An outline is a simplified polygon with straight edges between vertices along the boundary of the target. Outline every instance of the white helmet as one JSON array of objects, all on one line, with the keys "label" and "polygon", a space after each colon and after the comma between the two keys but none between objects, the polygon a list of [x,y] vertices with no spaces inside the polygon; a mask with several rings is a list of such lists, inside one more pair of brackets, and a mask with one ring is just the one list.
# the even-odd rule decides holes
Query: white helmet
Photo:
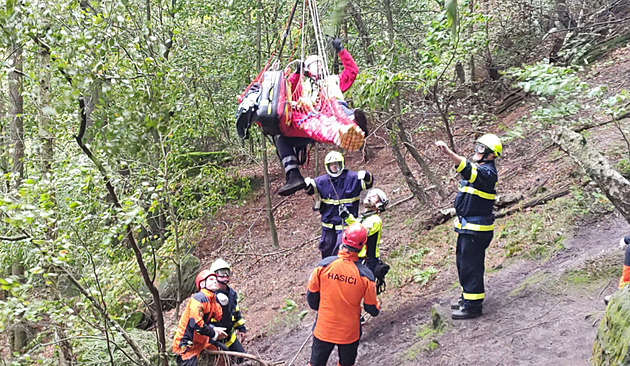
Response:
[{"label": "white helmet", "polygon": [[374,207],[381,212],[385,211],[389,201],[387,196],[381,189],[377,188],[373,188],[368,191],[363,203],[366,206],[370,207]]},{"label": "white helmet", "polygon": [[[223,259],[219,258],[212,263],[210,268],[210,272],[216,276],[219,283],[227,285],[229,282],[229,278],[231,275],[231,269],[229,264]],[[222,277],[220,281],[218,277]]]},{"label": "white helmet", "polygon": [[[342,154],[336,151],[331,151],[326,155],[325,160],[325,169],[327,173],[332,177],[338,177],[343,172],[344,168],[344,158]],[[330,166],[330,165],[334,163],[338,163],[337,169],[333,171]]]},{"label": "white helmet", "polygon": [[322,78],[324,75],[324,69],[325,67],[323,59],[317,55],[308,56],[304,62],[304,67],[306,71],[308,71],[309,76],[315,78]]}]

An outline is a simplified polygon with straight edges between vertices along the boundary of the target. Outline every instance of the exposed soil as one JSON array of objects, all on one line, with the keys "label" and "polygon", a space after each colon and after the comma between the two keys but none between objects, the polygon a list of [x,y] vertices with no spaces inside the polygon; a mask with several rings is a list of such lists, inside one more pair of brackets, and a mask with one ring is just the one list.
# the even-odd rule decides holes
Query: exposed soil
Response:
[{"label": "exposed soil", "polygon": [[[443,333],[424,336],[419,333],[431,322],[431,307],[437,303],[449,314],[449,303],[458,296],[454,251],[455,235],[449,234],[434,243],[422,266],[435,266],[439,271],[427,285],[421,286],[410,279],[399,287],[390,286],[382,297],[382,313],[364,326],[357,365],[519,365],[544,364],[565,365],[588,364],[597,325],[605,310],[603,296],[615,291],[618,272],[601,281],[571,281],[571,272],[599,266],[622,269],[623,253],[616,245],[620,237],[630,232],[630,226],[620,215],[610,214],[604,217],[577,222],[565,231],[575,233],[563,243],[565,249],[554,252],[546,261],[516,256],[506,260],[505,238],[495,238],[487,253],[486,298],[483,317],[474,320],[456,321]],[[228,206],[209,220],[206,232],[196,252],[205,266],[220,256],[233,263],[234,271],[233,286],[243,294],[241,304],[249,330],[245,348],[267,360],[288,361],[294,357],[309,335],[314,318],[313,311],[300,321],[296,314],[308,308],[304,296],[307,277],[320,258],[317,243],[319,236],[319,215],[311,210],[312,198],[302,193],[285,199],[274,195],[273,202],[280,243],[278,249],[272,246],[264,207],[264,193],[257,187],[249,201],[240,207]],[[570,160],[541,135],[505,143],[505,153],[498,165],[500,194],[521,193],[527,200],[541,190],[550,192],[579,182],[581,174]],[[448,162],[436,156],[433,141],[445,138],[438,128],[413,135],[415,144],[439,176],[445,176],[450,196],[441,202],[433,191],[434,203],[422,206],[415,198],[396,205],[384,216],[382,256],[386,261],[390,251],[415,241],[427,233],[419,224],[420,218],[439,209],[451,206],[454,198],[457,176]],[[379,130],[367,140],[376,157],[365,163],[360,152],[346,154],[346,166],[353,170],[365,169],[375,174],[378,186],[390,194],[390,201],[395,203],[407,198],[410,194],[386,143],[384,132]],[[613,54],[609,62],[598,66],[591,81],[598,82],[605,80],[616,89],[630,84],[630,50],[626,48]],[[625,144],[614,127],[607,126],[591,131],[588,139],[602,145],[601,150],[624,148]],[[496,122],[482,128],[501,134],[533,106],[526,103],[515,108]],[[470,123],[465,120],[455,121],[456,142],[464,152],[474,139]],[[285,178],[275,159],[271,167],[272,191],[277,191]],[[262,181],[260,166],[248,166],[238,173]],[[310,339],[292,364],[303,365],[307,363],[311,344]],[[311,151],[311,164],[303,171],[304,175],[315,176],[314,166],[315,154]],[[286,299],[297,302],[298,310],[282,312]],[[422,175],[414,161],[408,160],[418,180]],[[320,147],[319,158],[323,157],[330,147]],[[337,358],[333,353],[328,365],[335,365]],[[499,219],[496,226],[504,225],[506,219]],[[429,186],[429,182],[419,181],[422,186]]]}]

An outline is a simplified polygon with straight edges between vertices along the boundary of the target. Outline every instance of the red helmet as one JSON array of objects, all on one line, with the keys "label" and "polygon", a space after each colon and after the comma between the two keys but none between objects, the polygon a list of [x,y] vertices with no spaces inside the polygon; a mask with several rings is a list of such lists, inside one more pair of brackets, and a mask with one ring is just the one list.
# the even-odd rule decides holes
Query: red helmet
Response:
[{"label": "red helmet", "polygon": [[358,223],[354,223],[349,225],[343,233],[342,242],[345,245],[356,249],[361,250],[365,244],[367,240],[367,230],[362,224]]},{"label": "red helmet", "polygon": [[208,277],[213,276],[217,277],[216,276],[214,273],[209,270],[205,269],[205,270],[200,271],[195,280],[197,290],[199,291],[201,290],[200,286],[200,282],[205,281]]}]

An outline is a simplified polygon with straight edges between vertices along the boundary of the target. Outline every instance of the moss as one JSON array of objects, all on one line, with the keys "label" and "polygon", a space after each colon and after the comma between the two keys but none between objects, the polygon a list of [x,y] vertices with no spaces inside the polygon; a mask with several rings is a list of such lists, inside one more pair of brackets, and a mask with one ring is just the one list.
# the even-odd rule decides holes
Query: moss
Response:
[{"label": "moss", "polygon": [[617,253],[615,253],[589,261],[585,263],[579,268],[565,272],[558,280],[558,286],[573,290],[582,290],[592,291],[606,286],[606,285],[611,278],[615,278],[619,276],[621,269],[621,265]]},{"label": "moss", "polygon": [[528,277],[520,283],[510,292],[509,296],[512,297],[518,296],[522,291],[531,286],[535,284],[540,283],[549,278],[549,274],[545,273],[538,273]]},{"label": "moss", "polygon": [[630,364],[630,355],[628,351],[630,343],[630,291],[627,285],[626,287],[614,294],[607,308],[606,314],[600,323],[598,329],[593,346],[591,362],[594,365],[626,365]]}]

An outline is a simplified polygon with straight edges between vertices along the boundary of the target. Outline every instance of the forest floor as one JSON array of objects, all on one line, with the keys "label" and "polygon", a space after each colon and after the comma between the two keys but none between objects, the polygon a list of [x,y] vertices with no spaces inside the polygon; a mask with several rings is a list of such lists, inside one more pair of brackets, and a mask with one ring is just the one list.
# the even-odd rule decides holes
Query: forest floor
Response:
[{"label": "forest floor", "polygon": [[[357,365],[528,365],[537,364],[576,365],[587,364],[598,325],[605,312],[604,297],[616,289],[624,254],[618,247],[619,238],[630,232],[630,226],[591,185],[585,184],[582,172],[541,133],[505,143],[504,155],[497,164],[499,173],[499,194],[522,194],[525,200],[572,186],[568,196],[498,219],[495,225],[495,238],[487,252],[486,293],[483,316],[475,320],[451,321],[445,330],[437,331],[431,328],[431,309],[450,315],[449,303],[459,296],[454,252],[455,238],[451,221],[427,231],[422,225],[421,218],[452,205],[456,189],[457,175],[448,162],[438,156],[433,141],[445,138],[436,123],[410,115],[406,123],[427,127],[413,136],[415,145],[446,184],[450,196],[443,200],[430,190],[433,201],[429,205],[406,199],[410,194],[385,138],[384,128],[377,128],[366,142],[376,155],[365,163],[360,152],[346,154],[346,167],[353,170],[366,169],[376,175],[376,186],[387,192],[393,205],[384,216],[382,258],[392,265],[387,291],[381,295],[382,313],[364,325]],[[243,295],[240,303],[249,329],[245,349],[270,361],[288,361],[296,357],[294,365],[306,365],[310,352],[311,340],[298,352],[309,335],[316,314],[312,310],[306,313],[305,288],[309,275],[320,259],[317,243],[319,238],[319,215],[311,210],[312,198],[301,192],[289,198],[272,197],[280,247],[273,248],[264,209],[265,205],[260,166],[252,165],[239,171],[257,183],[250,198],[244,204],[227,206],[210,219],[196,254],[207,267],[219,255],[233,264],[233,287]],[[614,53],[606,60],[586,72],[585,77],[590,84],[607,84],[613,94],[630,84],[630,48],[625,48]],[[625,143],[613,125],[590,130],[587,138],[612,160],[618,160],[625,151]],[[501,116],[494,122],[477,128],[503,135],[536,104],[532,97]],[[461,120],[454,123],[456,143],[464,154],[472,147],[473,127],[469,121]],[[284,179],[279,164],[271,164],[272,190],[277,191]],[[310,165],[304,169],[304,175],[316,176],[312,151]],[[416,177],[422,176],[417,165],[408,159]],[[337,358],[334,352],[328,365],[335,365]],[[319,161],[327,153],[320,146]],[[431,185],[417,178],[423,187]]]}]

